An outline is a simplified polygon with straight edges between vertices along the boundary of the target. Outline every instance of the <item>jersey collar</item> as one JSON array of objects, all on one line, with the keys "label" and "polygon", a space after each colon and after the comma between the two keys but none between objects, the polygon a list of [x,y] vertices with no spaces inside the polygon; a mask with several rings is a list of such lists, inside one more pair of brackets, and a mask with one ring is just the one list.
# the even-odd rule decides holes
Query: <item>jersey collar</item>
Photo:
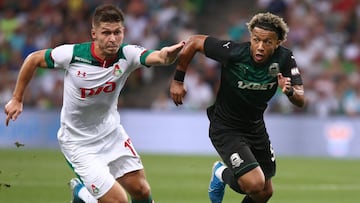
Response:
[{"label": "jersey collar", "polygon": [[107,68],[111,66],[115,61],[118,57],[116,55],[112,58],[105,60],[102,59],[96,55],[95,50],[95,45],[93,41],[91,44],[91,54],[93,58],[97,60],[102,68]]}]

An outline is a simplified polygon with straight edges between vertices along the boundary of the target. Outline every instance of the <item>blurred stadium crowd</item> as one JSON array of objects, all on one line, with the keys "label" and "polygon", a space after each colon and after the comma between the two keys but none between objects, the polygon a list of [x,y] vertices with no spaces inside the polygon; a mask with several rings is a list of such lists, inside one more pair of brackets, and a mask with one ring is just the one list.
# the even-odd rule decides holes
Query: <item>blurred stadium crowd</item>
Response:
[{"label": "blurred stadium crowd", "polygon": [[[107,1],[92,0],[0,0],[0,102],[2,106],[10,99],[19,68],[25,57],[32,51],[55,46],[66,43],[76,43],[90,40],[91,16],[95,7],[101,3],[114,3],[120,6],[126,15],[126,25],[125,43],[138,44],[150,49],[156,49],[186,39],[189,35],[199,33],[239,41],[249,40],[246,24],[255,12],[268,11],[282,16],[291,28],[288,38],[284,45],[292,49],[303,77],[308,105],[302,110],[294,108],[279,91],[269,104],[268,113],[291,113],[311,115],[322,117],[337,115],[360,116],[360,31],[359,27],[360,11],[360,3],[356,0],[243,0],[247,6],[225,10],[225,6],[238,5],[240,1],[234,0],[217,1],[213,0],[142,0]],[[184,109],[193,110],[202,110],[212,103],[218,86],[219,66],[216,62],[197,54],[185,79],[188,89]],[[40,109],[60,108],[62,104],[63,72],[39,70],[30,85],[25,100],[25,105]],[[151,68],[135,72],[129,79],[124,90],[126,92],[137,91],[150,85],[156,80],[170,81],[172,76],[168,74],[159,75]],[[140,94],[137,98],[148,102],[146,108],[158,110],[172,110],[176,108],[169,99],[167,86],[161,90],[153,93],[158,95],[152,99],[146,99]],[[131,102],[122,99],[120,94],[119,105],[125,108],[139,108]],[[215,17],[217,21],[199,23],[200,20],[208,21]],[[225,11],[216,13],[210,8]],[[207,26],[207,31],[203,26]]]}]

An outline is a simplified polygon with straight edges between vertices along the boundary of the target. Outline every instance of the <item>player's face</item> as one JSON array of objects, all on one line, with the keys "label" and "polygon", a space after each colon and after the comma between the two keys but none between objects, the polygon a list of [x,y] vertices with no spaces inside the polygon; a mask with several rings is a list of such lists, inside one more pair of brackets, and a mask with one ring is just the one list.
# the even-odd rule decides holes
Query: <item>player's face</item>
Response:
[{"label": "player's face", "polygon": [[118,51],[120,47],[123,42],[124,36],[124,26],[119,22],[120,23],[114,22],[116,23],[101,22],[98,26],[94,26],[92,29],[92,37],[94,41],[95,45],[95,50],[99,57],[101,57],[105,58],[114,56]]},{"label": "player's face", "polygon": [[263,63],[265,62],[271,57],[275,50],[280,44],[280,40],[278,40],[278,36],[276,32],[262,29],[257,27],[256,27],[252,30],[250,42],[251,42],[251,55],[253,59],[256,63]]}]

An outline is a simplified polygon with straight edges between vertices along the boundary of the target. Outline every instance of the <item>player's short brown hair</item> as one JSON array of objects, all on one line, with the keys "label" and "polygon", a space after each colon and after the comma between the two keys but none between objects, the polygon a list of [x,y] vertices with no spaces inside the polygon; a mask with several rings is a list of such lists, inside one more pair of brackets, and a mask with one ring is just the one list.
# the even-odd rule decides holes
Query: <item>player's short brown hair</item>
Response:
[{"label": "player's short brown hair", "polygon": [[96,8],[94,12],[92,22],[93,26],[97,26],[102,22],[111,22],[109,23],[116,22],[124,22],[124,15],[121,9],[113,5],[109,4],[104,4],[106,5],[102,5]]},{"label": "player's short brown hair", "polygon": [[268,12],[266,13],[259,13],[254,16],[253,17],[247,24],[249,32],[251,33],[254,28],[256,27],[267,30],[276,32],[278,36],[278,40],[285,41],[287,37],[287,33],[289,32],[289,28],[282,18],[274,14]]}]

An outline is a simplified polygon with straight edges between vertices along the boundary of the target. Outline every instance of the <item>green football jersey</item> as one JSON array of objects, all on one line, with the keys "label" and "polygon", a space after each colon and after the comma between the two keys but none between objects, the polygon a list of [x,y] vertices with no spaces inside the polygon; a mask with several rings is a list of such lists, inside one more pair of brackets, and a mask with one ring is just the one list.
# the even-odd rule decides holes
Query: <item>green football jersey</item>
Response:
[{"label": "green football jersey", "polygon": [[301,75],[291,51],[285,47],[279,46],[269,60],[263,64],[258,64],[254,62],[251,56],[250,46],[250,42],[238,43],[233,41],[219,40],[209,36],[205,41],[204,47],[205,55],[221,63],[221,78],[220,87],[214,105],[208,109],[210,116],[228,125],[236,127],[246,126],[250,123],[258,123],[258,121],[263,119],[263,114],[269,101],[274,95],[278,87],[277,74],[281,72],[284,77],[290,77],[292,85],[302,85]]}]

